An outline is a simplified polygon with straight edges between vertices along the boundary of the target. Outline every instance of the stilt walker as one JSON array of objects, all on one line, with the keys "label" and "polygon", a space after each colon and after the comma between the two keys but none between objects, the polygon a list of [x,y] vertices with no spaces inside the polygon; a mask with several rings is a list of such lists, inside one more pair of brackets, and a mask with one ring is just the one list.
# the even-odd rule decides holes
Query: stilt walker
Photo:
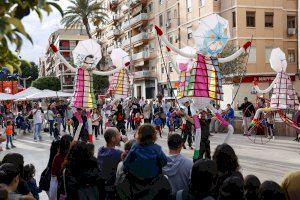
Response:
[{"label": "stilt walker", "polygon": [[96,100],[94,92],[93,83],[93,74],[97,75],[106,76],[110,75],[117,72],[121,70],[124,66],[129,65],[129,62],[112,70],[108,71],[96,71],[95,68],[101,58],[101,48],[99,44],[93,39],[88,40],[80,41],[72,52],[75,66],[76,64],[78,68],[76,68],[69,64],[67,60],[62,56],[57,48],[54,44],[49,45],[52,50],[65,66],[72,72],[76,72],[75,83],[75,88],[71,105],[72,106],[78,109],[74,114],[79,122],[74,138],[75,141],[77,141],[79,137],[80,132],[83,125],[80,109],[85,110],[86,112],[88,127],[89,137],[89,141],[93,143],[92,136],[91,109],[96,108]]},{"label": "stilt walker", "polygon": [[287,64],[285,54],[280,48],[277,48],[272,50],[270,58],[270,64],[272,69],[277,73],[276,77],[267,89],[262,90],[258,87],[257,82],[254,82],[254,89],[259,93],[268,93],[272,90],[272,94],[270,102],[270,107],[262,108],[257,110],[253,119],[250,125],[249,130],[254,126],[259,123],[259,116],[264,112],[268,112],[275,111],[284,110],[288,109],[299,110],[299,101],[293,85],[291,80],[289,76],[286,72]]}]

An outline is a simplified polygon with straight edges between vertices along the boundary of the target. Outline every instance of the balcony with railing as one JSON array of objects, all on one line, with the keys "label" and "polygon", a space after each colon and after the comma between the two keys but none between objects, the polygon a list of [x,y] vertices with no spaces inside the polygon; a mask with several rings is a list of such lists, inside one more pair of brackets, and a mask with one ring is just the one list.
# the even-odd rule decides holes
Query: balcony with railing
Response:
[{"label": "balcony with railing", "polygon": [[124,30],[137,23],[143,21],[147,21],[149,18],[147,13],[142,13],[133,18],[124,22],[122,26],[122,30],[123,28]]},{"label": "balcony with railing", "polygon": [[149,51],[143,51],[132,55],[132,60],[135,61],[149,59],[150,58],[150,54]]},{"label": "balcony with railing", "polygon": [[153,78],[157,76],[156,72],[152,70],[144,70],[140,71],[134,72],[134,78],[137,79],[149,78]]},{"label": "balcony with railing", "polygon": [[[132,37],[131,38],[131,43],[133,44],[147,40],[151,39],[150,34],[145,32],[141,32],[143,33],[140,33]],[[127,39],[122,42],[122,47],[124,47],[130,45],[130,38]]]},{"label": "balcony with railing", "polygon": [[109,39],[115,36],[117,36],[121,35],[121,31],[117,29],[113,29],[115,30],[111,30],[107,32],[106,37]]}]

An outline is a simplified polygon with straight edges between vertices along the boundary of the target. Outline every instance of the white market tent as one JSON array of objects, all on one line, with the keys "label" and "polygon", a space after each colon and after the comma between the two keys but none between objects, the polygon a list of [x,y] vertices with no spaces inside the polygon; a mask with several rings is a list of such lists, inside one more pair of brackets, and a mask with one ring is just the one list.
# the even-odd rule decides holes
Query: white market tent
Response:
[{"label": "white market tent", "polygon": [[16,101],[29,100],[39,99],[48,98],[55,98],[66,97],[70,97],[74,95],[70,93],[60,92],[58,90],[58,92],[50,90],[43,90],[37,93],[26,96],[22,98],[16,99]]},{"label": "white market tent", "polygon": [[13,94],[13,99],[16,99],[14,100],[18,99],[23,98],[27,96],[35,94],[40,92],[42,91],[38,89],[33,87],[30,87],[26,89],[14,95]]},{"label": "white market tent", "polygon": [[14,100],[12,99],[14,99],[14,95],[5,93],[0,93],[0,101]]}]

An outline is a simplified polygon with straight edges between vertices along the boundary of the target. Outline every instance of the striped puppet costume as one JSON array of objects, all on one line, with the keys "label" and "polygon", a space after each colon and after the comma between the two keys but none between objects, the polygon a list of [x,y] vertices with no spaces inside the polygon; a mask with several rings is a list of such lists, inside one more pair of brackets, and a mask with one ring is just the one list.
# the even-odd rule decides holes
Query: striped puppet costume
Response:
[{"label": "striped puppet costume", "polygon": [[259,108],[256,112],[254,117],[250,125],[249,130],[255,125],[259,124],[259,116],[264,112],[268,112],[288,109],[299,110],[299,101],[293,85],[291,80],[289,76],[286,72],[287,65],[286,58],[284,52],[279,48],[277,48],[272,50],[270,58],[270,63],[271,67],[277,74],[275,78],[268,88],[262,91],[258,86],[256,82],[254,82],[254,89],[259,93],[269,93],[273,89],[270,101],[270,107],[263,108]]},{"label": "striped puppet costume", "polygon": [[[230,56],[225,58],[219,58],[207,55],[204,55],[199,52],[193,53],[188,53],[181,50],[183,49],[179,49],[170,43],[163,34],[162,30],[157,26],[155,26],[158,35],[168,48],[167,47],[168,51],[172,50],[176,53],[183,57],[193,60],[195,62],[191,69],[187,72],[181,73],[181,80],[185,80],[181,83],[178,94],[178,100],[181,104],[189,100],[192,100],[191,109],[193,122],[196,130],[195,144],[194,159],[199,159],[199,155],[201,135],[201,129],[199,120],[197,112],[200,109],[204,109],[206,108],[212,111],[212,112],[224,127],[228,127],[228,132],[224,141],[225,143],[228,142],[230,135],[233,134],[233,127],[225,120],[222,117],[212,105],[210,104],[211,100],[223,100],[223,94],[221,76],[219,67],[219,63],[224,63],[233,60],[239,56],[243,53],[245,53],[247,48],[251,45],[251,42],[246,42],[237,52]],[[181,71],[177,69],[176,71]]]},{"label": "striped puppet costume", "polygon": [[112,81],[110,86],[112,91],[112,95],[113,95],[115,99],[124,99],[129,96],[131,96],[131,91],[132,75],[129,73],[127,68],[125,68],[120,71],[115,73],[113,76]]}]

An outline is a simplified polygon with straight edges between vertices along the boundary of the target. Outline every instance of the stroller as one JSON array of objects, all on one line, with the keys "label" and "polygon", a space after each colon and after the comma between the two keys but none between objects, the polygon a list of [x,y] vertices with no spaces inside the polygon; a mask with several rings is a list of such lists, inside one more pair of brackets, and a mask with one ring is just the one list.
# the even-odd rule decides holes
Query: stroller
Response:
[{"label": "stroller", "polygon": [[30,125],[26,119],[25,121],[25,117],[19,113],[17,117],[16,118],[16,126],[19,130],[19,134],[20,133],[22,129],[23,131],[24,136],[26,134],[26,130],[27,128],[29,132]]}]

